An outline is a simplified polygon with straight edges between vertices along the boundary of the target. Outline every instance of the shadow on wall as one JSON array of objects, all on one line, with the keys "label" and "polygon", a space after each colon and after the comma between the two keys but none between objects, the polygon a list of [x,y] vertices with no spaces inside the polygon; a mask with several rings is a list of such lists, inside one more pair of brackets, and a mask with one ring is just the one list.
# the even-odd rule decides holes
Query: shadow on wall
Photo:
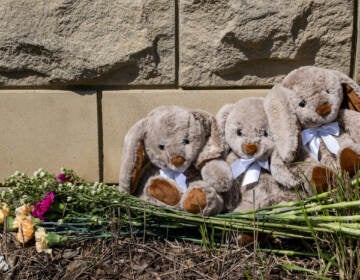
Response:
[{"label": "shadow on wall", "polygon": [[[248,49],[241,44],[237,44],[237,48],[250,60],[242,61],[238,61],[235,65],[213,72],[225,80],[231,80],[235,81],[240,79],[247,75],[267,78],[272,76],[285,75],[294,69],[302,66],[315,64],[315,59],[320,47],[320,38],[313,38],[313,39],[306,41],[299,49],[294,59],[288,58],[284,58],[270,57],[270,51],[273,45],[273,42],[265,42],[261,45],[265,48],[254,52],[254,49]],[[256,53],[261,51],[263,57],[256,58]]]},{"label": "shadow on wall", "polygon": [[238,18],[228,24],[227,31],[221,39],[217,49],[217,54],[221,55],[222,59],[215,62],[213,70],[214,74],[220,77],[224,80],[236,81],[241,79],[245,76],[253,76],[261,78],[275,77],[285,75],[294,69],[306,65],[314,65],[316,58],[321,47],[321,34],[315,34],[312,30],[316,18],[312,13],[316,13],[320,6],[311,1],[309,2],[296,5],[292,12],[288,12],[276,5],[266,10],[261,10],[252,17]]}]

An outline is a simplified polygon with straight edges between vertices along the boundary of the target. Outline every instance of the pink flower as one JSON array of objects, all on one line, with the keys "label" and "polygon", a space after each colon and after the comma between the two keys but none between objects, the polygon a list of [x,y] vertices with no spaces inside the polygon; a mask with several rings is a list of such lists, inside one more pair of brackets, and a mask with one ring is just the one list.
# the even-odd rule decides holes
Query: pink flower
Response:
[{"label": "pink flower", "polygon": [[73,178],[72,180],[71,176],[67,176],[65,173],[62,173],[58,174],[56,178],[60,181],[58,182],[62,184],[67,182],[74,183]]},{"label": "pink flower", "polygon": [[35,203],[34,208],[31,214],[32,214],[33,217],[38,218],[42,221],[44,221],[44,217],[43,217],[45,214],[50,208],[54,201],[55,196],[55,192],[53,191],[49,191],[51,192],[46,193],[43,199],[43,200],[40,201]]}]

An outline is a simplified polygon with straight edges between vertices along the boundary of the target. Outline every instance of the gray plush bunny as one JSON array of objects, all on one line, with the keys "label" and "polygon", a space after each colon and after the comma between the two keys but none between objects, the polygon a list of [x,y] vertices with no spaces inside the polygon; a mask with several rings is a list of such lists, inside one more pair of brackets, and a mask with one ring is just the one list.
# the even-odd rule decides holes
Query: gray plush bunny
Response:
[{"label": "gray plush bunny", "polygon": [[[189,212],[207,215],[216,214],[222,211],[228,210],[229,203],[223,201],[225,193],[232,192],[232,181],[231,170],[227,163],[221,159],[224,147],[220,137],[215,118],[205,111],[192,110],[176,106],[160,106],[152,111],[144,118],[133,125],[126,135],[124,144],[121,164],[119,186],[121,191],[129,192],[159,205],[183,209]],[[151,160],[146,165],[146,159]]]},{"label": "gray plush bunny", "polygon": [[[275,85],[266,97],[265,102],[265,110],[269,121],[270,129],[274,136],[278,158],[273,159],[272,174],[279,182],[290,187],[299,183],[310,180],[319,192],[327,190],[329,179],[333,178],[336,170],[340,169],[347,172],[352,177],[358,169],[360,164],[360,116],[358,112],[360,108],[360,88],[354,81],[341,72],[310,66],[305,66],[292,71],[285,77],[280,85]],[[282,171],[285,162],[286,168]]]},{"label": "gray plush bunny", "polygon": [[241,201],[234,211],[239,211],[262,207],[287,201],[291,201],[296,199],[296,192],[282,187],[276,182],[270,173],[271,159],[274,147],[274,143],[272,138],[268,131],[268,124],[263,105],[264,98],[244,98],[233,104],[227,104],[221,108],[217,115],[217,120],[228,148],[227,162],[231,165],[235,185],[241,195]]}]

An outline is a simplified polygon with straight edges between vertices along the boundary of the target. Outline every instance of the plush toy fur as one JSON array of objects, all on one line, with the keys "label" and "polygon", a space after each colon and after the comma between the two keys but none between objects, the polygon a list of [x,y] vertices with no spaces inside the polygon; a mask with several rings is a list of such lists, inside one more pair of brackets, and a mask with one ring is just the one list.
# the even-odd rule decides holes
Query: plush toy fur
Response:
[{"label": "plush toy fur", "polygon": [[[272,137],[269,133],[268,124],[263,105],[263,98],[247,98],[239,100],[237,103],[223,106],[217,115],[217,120],[228,149],[227,162],[231,164],[240,158],[243,159],[255,158],[256,160],[265,161],[269,160],[272,155],[274,147],[274,143]],[[262,168],[260,172],[259,181],[243,185],[243,182],[246,172],[239,175],[234,181],[239,193],[241,193],[241,201],[234,211],[248,210],[297,199],[295,191],[283,188],[274,180],[269,171]]]},{"label": "plush toy fur", "polygon": [[[232,191],[232,182],[231,169],[225,161],[220,159],[224,148],[217,126],[215,118],[205,111],[191,110],[176,106],[161,106],[150,112],[145,118],[138,121],[128,132],[125,139],[121,164],[119,187],[121,191],[129,192],[157,204],[186,210],[190,212],[208,215],[215,214],[233,207],[230,199],[224,201],[225,194]],[[160,175],[160,171],[178,174],[183,173],[186,177],[187,190],[183,189],[175,180]],[[151,161],[146,165],[146,158]],[[228,198],[233,196],[228,194]]]},{"label": "plush toy fur", "polygon": [[[360,116],[358,112],[360,108],[360,88],[354,81],[341,72],[310,66],[305,66],[290,72],[284,79],[280,85],[275,85],[266,97],[265,102],[265,110],[269,121],[270,129],[274,137],[278,156],[273,160],[272,169],[272,174],[279,182],[290,187],[304,181],[304,177],[308,178],[319,192],[326,190],[328,185],[328,180],[332,178],[336,169],[344,170],[352,177],[360,165]],[[340,136],[334,136],[338,143],[340,148],[336,154],[331,153],[325,145],[324,141],[320,139],[320,146],[318,160],[311,156],[309,150],[303,146],[301,133],[304,129],[315,128],[337,121],[340,127]],[[286,162],[288,170],[283,166]]]}]

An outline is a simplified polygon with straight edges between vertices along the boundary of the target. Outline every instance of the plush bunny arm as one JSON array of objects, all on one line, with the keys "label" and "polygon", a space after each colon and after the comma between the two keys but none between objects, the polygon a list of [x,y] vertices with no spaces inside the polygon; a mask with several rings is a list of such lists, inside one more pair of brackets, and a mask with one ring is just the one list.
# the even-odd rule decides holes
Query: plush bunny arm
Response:
[{"label": "plush bunny arm", "polygon": [[230,165],[239,158],[234,152],[230,151],[230,152],[226,157],[226,162]]},{"label": "plush bunny arm", "polygon": [[360,141],[360,113],[356,111],[345,109],[341,110],[340,110],[338,118],[339,124],[342,129],[346,132],[349,133],[351,138],[355,140],[356,142]]},{"label": "plush bunny arm", "polygon": [[122,154],[119,179],[119,191],[134,193],[138,182],[140,170],[142,166],[144,159],[144,148],[143,139],[145,131],[145,125],[146,120],[144,119],[139,121],[130,129],[125,137]]},{"label": "plush bunny arm", "polygon": [[218,193],[222,193],[230,190],[232,183],[232,174],[230,166],[223,160],[219,159],[208,161],[202,169],[201,172],[203,180],[210,186],[215,189]]},{"label": "plush bunny arm", "polygon": [[296,178],[290,171],[286,165],[282,160],[280,157],[279,153],[277,151],[273,151],[271,158],[271,161],[270,170],[273,177],[277,182],[289,188],[293,188],[297,185],[300,184],[300,178]]},{"label": "plush bunny arm", "polygon": [[184,194],[180,203],[181,207],[187,211],[193,213],[200,213],[206,216],[215,215],[219,213],[223,210],[224,206],[224,202],[222,196],[218,194],[216,190],[213,188],[206,182],[202,180],[203,181],[195,181],[190,184],[188,189],[186,193]]}]

